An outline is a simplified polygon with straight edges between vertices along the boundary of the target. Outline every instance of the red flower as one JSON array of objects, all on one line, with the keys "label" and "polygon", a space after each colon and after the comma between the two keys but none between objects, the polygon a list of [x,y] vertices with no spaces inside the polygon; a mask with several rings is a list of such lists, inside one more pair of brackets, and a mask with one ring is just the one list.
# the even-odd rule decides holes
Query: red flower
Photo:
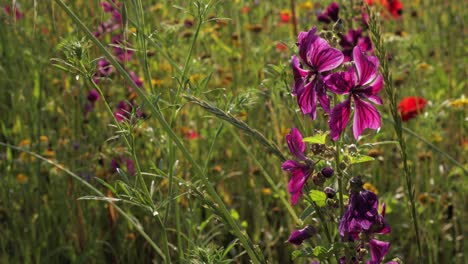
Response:
[{"label": "red flower", "polygon": [[426,104],[426,100],[420,97],[405,97],[407,98],[403,98],[399,104],[398,109],[401,115],[403,121],[405,122],[415,117],[419,114],[423,112]]},{"label": "red flower", "polygon": [[367,4],[371,6],[372,4],[373,6],[374,2],[378,2],[387,10],[389,11],[394,18],[398,18],[402,15],[403,9],[403,4],[398,0],[375,0],[377,1],[371,0],[367,0]]},{"label": "red flower", "polygon": [[286,10],[284,10],[280,12],[280,19],[282,23],[289,23],[290,19],[290,12]]}]

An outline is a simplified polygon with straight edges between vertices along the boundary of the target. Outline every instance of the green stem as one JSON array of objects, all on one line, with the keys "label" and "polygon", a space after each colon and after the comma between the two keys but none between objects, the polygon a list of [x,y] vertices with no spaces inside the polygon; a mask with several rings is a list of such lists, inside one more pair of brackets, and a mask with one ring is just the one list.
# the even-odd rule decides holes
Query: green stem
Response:
[{"label": "green stem", "polygon": [[168,124],[160,110],[157,104],[153,104],[141,89],[134,83],[132,79],[122,66],[118,63],[109,51],[105,47],[93,34],[67,5],[61,0],[54,0],[72,19],[76,24],[99,49],[104,54],[106,58],[132,87],[145,104],[148,105],[152,116],[156,118],[161,125],[166,134],[171,138],[194,169],[197,176],[199,176],[205,186],[208,193],[214,201],[218,208],[216,208],[221,214],[232,231],[240,241],[247,252],[253,263],[266,263],[263,254],[255,249],[248,235],[244,234],[236,222],[231,216],[224,203],[209,180],[207,176],[193,158],[187,149]]}]

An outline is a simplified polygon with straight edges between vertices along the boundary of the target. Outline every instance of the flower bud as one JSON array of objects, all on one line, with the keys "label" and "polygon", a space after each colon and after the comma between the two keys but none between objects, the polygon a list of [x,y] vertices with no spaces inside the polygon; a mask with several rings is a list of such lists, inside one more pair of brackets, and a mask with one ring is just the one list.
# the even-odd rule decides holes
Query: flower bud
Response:
[{"label": "flower bud", "polygon": [[333,176],[334,172],[334,170],[330,167],[326,167],[321,170],[321,174],[326,178],[331,178]]},{"label": "flower bud", "polygon": [[336,192],[333,188],[329,187],[326,187],[324,190],[325,193],[329,199],[331,199],[335,197],[336,193]]},{"label": "flower bud", "polygon": [[293,231],[290,236],[288,240],[288,242],[293,244],[296,245],[300,245],[302,244],[304,240],[308,239],[313,236],[312,235],[316,233],[316,231],[314,227],[310,226],[306,226],[304,229],[298,230]]}]

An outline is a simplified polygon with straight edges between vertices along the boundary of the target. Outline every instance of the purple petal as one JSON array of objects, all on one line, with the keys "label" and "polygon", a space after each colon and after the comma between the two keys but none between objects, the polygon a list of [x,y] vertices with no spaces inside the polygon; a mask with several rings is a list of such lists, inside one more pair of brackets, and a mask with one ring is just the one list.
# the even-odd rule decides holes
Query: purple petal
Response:
[{"label": "purple petal", "polygon": [[317,97],[315,89],[315,84],[316,84],[313,80],[313,82],[308,83],[304,88],[302,92],[298,97],[298,103],[304,115],[305,114],[309,114],[314,121],[316,117],[316,105]]},{"label": "purple petal", "polygon": [[353,127],[353,132],[355,139],[358,139],[360,135],[361,135],[365,128],[375,129],[379,129],[381,122],[379,113],[377,110],[373,105],[362,100],[356,96],[353,96],[354,100],[355,109]]},{"label": "purple petal", "polygon": [[354,72],[350,71],[346,71],[348,72],[341,72],[335,73],[330,75],[325,78],[325,83],[331,91],[337,94],[348,94],[355,85],[356,81]]},{"label": "purple petal", "polygon": [[329,123],[330,128],[331,132],[330,135],[332,139],[336,141],[346,127],[348,123],[351,109],[350,100],[351,99],[348,99],[343,102],[337,105],[332,109],[330,119],[328,123]]},{"label": "purple petal", "polygon": [[299,54],[303,62],[306,63],[308,62],[308,55],[310,48],[311,44],[319,37],[315,35],[316,31],[316,27],[314,26],[310,31],[306,32],[300,32],[298,39]]},{"label": "purple petal", "polygon": [[330,101],[328,95],[327,97],[326,88],[327,88],[323,80],[317,80],[316,91],[318,99],[319,102],[325,112],[329,114],[330,112]]},{"label": "purple petal", "polygon": [[290,151],[294,156],[300,160],[301,160],[305,159],[304,154],[306,148],[306,144],[302,141],[303,138],[301,134],[298,129],[294,127],[295,128],[292,128],[290,133],[286,137],[287,143]]},{"label": "purple petal", "polygon": [[304,83],[305,79],[309,72],[310,71],[305,70],[301,68],[300,63],[298,57],[294,55],[291,60],[291,65],[293,70],[294,80],[295,80],[294,85],[292,92],[293,96],[299,96],[299,94],[303,92],[302,91],[304,87]]},{"label": "purple petal", "polygon": [[339,49],[331,48],[328,42],[324,39],[317,37],[310,47],[310,48],[307,54],[308,55],[308,59],[309,64],[319,72],[329,71],[340,66],[344,59],[343,53]]},{"label": "purple petal", "polygon": [[303,241],[311,237],[317,231],[312,226],[308,226],[303,229],[293,231],[290,236],[288,240],[288,242],[296,245],[299,245],[303,243]]},{"label": "purple petal", "polygon": [[371,261],[367,263],[381,263],[383,259],[388,252],[390,248],[390,243],[388,242],[381,241],[374,239],[370,239],[369,241],[369,245],[371,256]]},{"label": "purple petal", "polygon": [[373,56],[366,56],[360,47],[356,46],[353,50],[353,55],[354,61],[356,66],[357,74],[359,81],[358,86],[364,86],[370,83],[376,79],[378,73],[378,69],[379,63],[377,58]]},{"label": "purple petal", "polygon": [[298,204],[297,203],[297,202],[300,196],[302,196],[303,192],[302,190],[305,183],[309,177],[310,175],[310,169],[307,165],[303,165],[300,167],[295,168],[291,171],[292,175],[292,176],[288,184],[288,191],[290,192],[291,196],[291,201],[292,205]]},{"label": "purple petal", "polygon": [[282,167],[283,170],[288,171],[293,171],[291,170],[298,168],[296,167],[300,167],[303,165],[299,162],[294,160],[288,160],[284,162],[283,162],[281,167]]}]

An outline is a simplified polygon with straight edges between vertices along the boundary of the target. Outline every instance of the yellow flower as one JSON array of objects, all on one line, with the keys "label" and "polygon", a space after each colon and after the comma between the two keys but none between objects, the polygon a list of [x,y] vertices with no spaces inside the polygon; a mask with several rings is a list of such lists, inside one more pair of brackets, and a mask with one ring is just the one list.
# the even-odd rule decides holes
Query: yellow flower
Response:
[{"label": "yellow flower", "polygon": [[379,192],[378,192],[377,188],[370,183],[368,182],[366,182],[363,186],[364,189],[372,192],[376,194],[377,196]]},{"label": "yellow flower", "polygon": [[468,99],[463,95],[462,97],[458,99],[452,100],[449,104],[450,107],[458,108],[462,108],[468,106]]},{"label": "yellow flower", "polygon": [[43,142],[48,142],[48,140],[49,140],[47,136],[43,135],[40,136],[40,141]]},{"label": "yellow flower", "polygon": [[313,8],[313,4],[309,1],[305,2],[300,4],[300,8],[306,10],[311,10]]},{"label": "yellow flower", "polygon": [[21,173],[16,176],[16,180],[19,184],[23,184],[27,183],[28,179],[28,178],[25,174]]},{"label": "yellow flower", "polygon": [[263,193],[261,194],[267,195],[271,195],[272,193],[271,189],[269,188],[263,188],[261,192]]},{"label": "yellow flower", "polygon": [[159,3],[157,4],[156,4],[152,6],[149,8],[150,12],[158,11],[162,9],[163,8],[163,4]]},{"label": "yellow flower", "polygon": [[53,150],[49,149],[43,153],[43,156],[50,159],[54,157],[55,156],[55,152]]},{"label": "yellow flower", "polygon": [[25,139],[21,141],[20,140],[19,146],[21,147],[25,147],[29,146],[31,142],[30,141],[29,139]]},{"label": "yellow flower", "polygon": [[419,63],[416,67],[417,70],[422,71],[430,71],[434,68],[432,66],[427,63],[423,62],[421,63]]}]

